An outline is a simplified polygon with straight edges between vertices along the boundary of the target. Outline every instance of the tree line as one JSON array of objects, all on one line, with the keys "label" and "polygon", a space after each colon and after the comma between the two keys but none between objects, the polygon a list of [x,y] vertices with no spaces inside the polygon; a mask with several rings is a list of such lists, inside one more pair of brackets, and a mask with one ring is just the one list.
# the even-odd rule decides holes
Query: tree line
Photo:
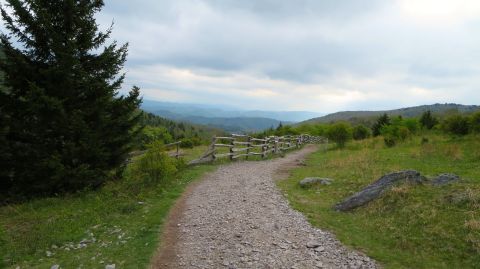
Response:
[{"label": "tree line", "polygon": [[380,116],[369,124],[359,124],[353,125],[349,122],[341,121],[328,124],[306,124],[294,126],[281,124],[275,128],[271,128],[262,132],[255,134],[256,137],[262,137],[274,135],[296,135],[306,133],[319,136],[324,136],[336,143],[339,148],[344,147],[349,140],[362,140],[371,137],[382,136],[386,146],[391,147],[400,142],[405,140],[413,135],[420,133],[423,130],[432,130],[455,136],[463,136],[472,133],[480,133],[480,111],[471,114],[459,113],[450,113],[450,115],[436,116],[429,110],[423,112],[421,116],[417,118],[405,118],[401,116],[390,116],[386,113]]}]

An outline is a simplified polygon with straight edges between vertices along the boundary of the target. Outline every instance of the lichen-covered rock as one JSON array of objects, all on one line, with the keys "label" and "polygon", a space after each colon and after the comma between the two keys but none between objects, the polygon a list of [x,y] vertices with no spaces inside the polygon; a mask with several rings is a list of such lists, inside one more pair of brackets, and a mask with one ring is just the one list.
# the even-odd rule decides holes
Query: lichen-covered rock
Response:
[{"label": "lichen-covered rock", "polygon": [[439,186],[448,184],[455,181],[459,181],[460,179],[460,177],[458,175],[449,173],[445,173],[437,176],[436,178],[432,179],[432,185]]},{"label": "lichen-covered rock", "polygon": [[328,178],[310,177],[306,177],[308,178],[305,178],[299,182],[300,186],[305,188],[314,185],[318,184],[325,185],[329,185],[331,184],[333,180]]},{"label": "lichen-covered rock", "polygon": [[418,172],[414,170],[406,170],[388,174],[383,176],[379,179],[373,183],[369,185],[360,191],[334,206],[334,209],[338,211],[348,211],[363,205],[377,198],[386,191],[399,182],[406,182],[416,184],[424,182],[425,178]]}]

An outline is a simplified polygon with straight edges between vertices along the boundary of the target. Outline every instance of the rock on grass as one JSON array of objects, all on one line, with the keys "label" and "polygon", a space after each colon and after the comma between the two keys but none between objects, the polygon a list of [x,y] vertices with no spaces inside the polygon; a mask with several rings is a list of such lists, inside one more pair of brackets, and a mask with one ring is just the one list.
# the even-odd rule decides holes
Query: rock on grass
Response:
[{"label": "rock on grass", "polygon": [[354,209],[360,206],[364,205],[377,198],[386,191],[396,184],[400,182],[406,182],[410,183],[417,184],[421,183],[425,181],[425,177],[421,176],[420,172],[413,170],[405,170],[384,175],[379,179],[373,183],[369,185],[360,191],[349,197],[343,201],[334,206],[334,209],[338,211],[346,211]]},{"label": "rock on grass", "polygon": [[300,181],[299,183],[301,187],[306,188],[310,187],[314,185],[320,184],[321,185],[329,185],[331,184],[333,180],[328,178],[312,177],[307,177]]},{"label": "rock on grass", "polygon": [[460,177],[458,175],[449,173],[445,173],[437,176],[436,178],[432,179],[432,185],[437,186],[445,185],[450,183],[452,182],[459,181],[460,179]]}]

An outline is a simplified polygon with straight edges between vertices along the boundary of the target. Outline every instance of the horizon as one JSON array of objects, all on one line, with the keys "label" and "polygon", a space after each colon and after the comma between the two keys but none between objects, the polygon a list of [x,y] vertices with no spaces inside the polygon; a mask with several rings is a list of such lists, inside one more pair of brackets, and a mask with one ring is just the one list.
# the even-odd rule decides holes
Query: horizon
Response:
[{"label": "horizon", "polygon": [[324,112],[304,110],[272,110],[250,109],[244,109],[236,107],[231,108],[224,108],[225,105],[221,104],[206,104],[186,102],[177,102],[157,100],[148,98],[144,98],[143,101],[147,100],[148,101],[173,104],[187,105],[208,107],[213,109],[217,109],[227,111],[251,111],[274,112],[304,112],[317,113],[321,116],[325,116],[331,114],[342,112],[356,112],[365,111],[378,112],[396,110],[407,108],[419,107],[423,106],[444,105],[450,105],[473,106],[480,106],[480,105],[476,104],[470,104],[450,103],[452,102],[444,103],[427,103],[419,105],[408,106],[400,107],[393,107],[385,109],[367,110],[341,110],[330,112]]},{"label": "horizon", "polygon": [[133,85],[140,86],[143,98],[180,103],[197,103],[211,105],[233,103],[249,110],[280,110],[328,113],[347,110],[381,110],[438,103],[478,104],[480,99],[478,74],[480,70],[480,37],[475,34],[480,25],[480,3],[471,0],[453,1],[412,0],[371,1],[359,3],[352,1],[343,2],[302,0],[294,3],[289,1],[259,1],[171,0],[159,1],[145,0],[138,2],[106,0],[104,9],[97,17],[101,29],[106,29],[111,22],[115,22],[112,37],[120,42],[129,42],[129,55],[125,69],[127,76],[122,94]]}]

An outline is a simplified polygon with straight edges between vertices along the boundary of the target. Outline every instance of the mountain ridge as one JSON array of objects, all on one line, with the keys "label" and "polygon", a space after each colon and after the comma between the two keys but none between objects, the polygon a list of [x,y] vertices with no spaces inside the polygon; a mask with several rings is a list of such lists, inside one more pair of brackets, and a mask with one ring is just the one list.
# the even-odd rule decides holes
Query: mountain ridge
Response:
[{"label": "mountain ridge", "polygon": [[370,110],[348,111],[341,111],[303,121],[297,124],[326,123],[341,121],[348,121],[353,123],[364,122],[370,118],[377,117],[385,113],[391,116],[413,117],[417,117],[429,109],[434,114],[444,114],[450,111],[454,112],[467,113],[480,110],[480,106],[476,105],[466,105],[451,103],[445,103],[443,104],[437,103],[430,105],[424,105],[400,108],[388,110],[368,111]]},{"label": "mountain ridge", "polygon": [[143,109],[152,113],[162,116],[160,113],[164,113],[167,111],[176,115],[185,117],[194,116],[198,116],[219,118],[236,118],[240,117],[259,118],[268,118],[283,122],[298,122],[325,115],[321,113],[309,111],[280,111],[258,110],[245,110],[238,108],[219,105],[209,105],[197,104],[164,102],[146,99],[144,99],[142,105]]}]

